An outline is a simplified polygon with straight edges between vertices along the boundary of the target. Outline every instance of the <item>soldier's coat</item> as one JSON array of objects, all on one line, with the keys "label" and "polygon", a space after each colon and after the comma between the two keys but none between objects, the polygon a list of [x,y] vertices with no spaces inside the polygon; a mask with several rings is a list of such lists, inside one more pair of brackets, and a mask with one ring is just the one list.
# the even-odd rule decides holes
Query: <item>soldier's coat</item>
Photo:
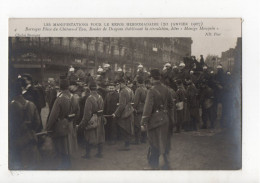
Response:
[{"label": "soldier's coat", "polygon": [[[148,126],[152,119],[152,114],[156,112],[160,106],[161,103],[168,105],[164,107],[169,110],[173,108],[173,100],[170,92],[166,86],[163,86],[159,81],[153,84],[155,85],[148,91],[145,103],[142,119],[142,124],[146,124],[147,122],[147,126]],[[148,140],[151,147],[157,148],[160,154],[164,154],[167,150],[168,141],[170,140],[169,138],[169,118],[167,118],[168,120],[166,120],[159,126],[155,128],[149,129],[147,132],[148,136]],[[158,92],[162,95],[158,96],[158,93],[154,90],[160,91]]]},{"label": "soldier's coat", "polygon": [[[104,103],[102,97],[95,91],[91,91],[90,95],[87,99],[85,104],[84,113],[82,120],[79,125],[79,128],[85,128],[88,124],[93,114],[100,110],[103,110],[104,106]],[[84,135],[85,133],[85,140],[90,144],[95,144],[93,145],[99,144],[105,142],[105,133],[103,121],[102,122],[101,117],[98,117],[98,124],[97,128],[85,130]]]},{"label": "soldier's coat", "polygon": [[136,90],[134,100],[134,105],[132,106],[136,109],[137,113],[142,113],[143,111],[143,109],[147,93],[147,88],[143,85],[139,86]]},{"label": "soldier's coat", "polygon": [[40,118],[38,111],[36,107],[32,102],[26,100],[21,96],[19,96],[9,104],[9,110],[9,167],[11,169],[32,169],[36,168],[40,160],[40,154],[37,147],[37,140],[35,136],[35,132],[39,132],[42,126]]},{"label": "soldier's coat", "polygon": [[67,117],[70,113],[71,107],[71,99],[70,101],[71,96],[70,92],[68,90],[64,90],[61,95],[57,97],[57,98],[55,101],[48,120],[47,123],[47,127],[46,127],[48,131],[52,131],[53,133],[53,138],[57,152],[63,154],[70,154],[69,149],[69,147],[68,136],[58,137],[55,132],[54,128],[59,119],[63,119]]},{"label": "soldier's coat", "polygon": [[124,120],[121,116],[127,105],[131,104],[133,102],[134,96],[133,91],[129,88],[126,86],[125,86],[120,90],[119,95],[119,105],[117,109],[114,114],[118,119],[118,125],[122,128],[129,134],[133,135],[134,131],[134,117],[133,112],[128,118],[124,118]]}]

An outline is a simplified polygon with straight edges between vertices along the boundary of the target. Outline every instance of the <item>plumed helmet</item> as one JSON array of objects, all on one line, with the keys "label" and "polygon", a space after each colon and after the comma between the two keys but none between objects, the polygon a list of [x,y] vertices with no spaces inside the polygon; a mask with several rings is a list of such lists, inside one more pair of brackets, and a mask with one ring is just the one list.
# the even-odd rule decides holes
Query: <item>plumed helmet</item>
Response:
[{"label": "plumed helmet", "polygon": [[104,64],[104,68],[109,68],[110,66],[110,64]]},{"label": "plumed helmet", "polygon": [[167,63],[163,66],[166,67],[171,67],[171,64],[169,63]]},{"label": "plumed helmet", "polygon": [[103,72],[103,67],[102,69],[100,65],[97,71],[99,72]]},{"label": "plumed helmet", "polygon": [[143,68],[143,66],[144,65],[140,64],[138,66],[139,70],[141,68]]},{"label": "plumed helmet", "polygon": [[178,65],[181,67],[185,67],[185,63],[183,62],[182,62]]},{"label": "plumed helmet", "polygon": [[217,69],[221,69],[222,67],[222,65],[220,63],[217,67]]},{"label": "plumed helmet", "polygon": [[69,72],[74,72],[76,70],[72,67],[70,67],[69,70]]}]

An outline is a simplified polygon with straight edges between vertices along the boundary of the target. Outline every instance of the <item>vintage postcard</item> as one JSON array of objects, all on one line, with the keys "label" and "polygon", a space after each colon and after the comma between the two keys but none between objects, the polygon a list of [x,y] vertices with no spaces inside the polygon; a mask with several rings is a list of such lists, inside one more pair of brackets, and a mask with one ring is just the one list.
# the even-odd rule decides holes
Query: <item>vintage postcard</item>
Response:
[{"label": "vintage postcard", "polygon": [[8,158],[9,170],[167,170],[242,170],[242,120],[241,116],[242,102],[242,18],[203,18],[91,19],[9,18],[9,48],[8,129]]}]

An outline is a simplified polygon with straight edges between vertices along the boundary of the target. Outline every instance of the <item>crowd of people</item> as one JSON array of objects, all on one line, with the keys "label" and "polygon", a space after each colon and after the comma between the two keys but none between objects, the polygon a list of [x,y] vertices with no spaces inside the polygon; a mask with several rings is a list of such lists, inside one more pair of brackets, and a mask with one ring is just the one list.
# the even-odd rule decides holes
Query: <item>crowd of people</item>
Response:
[{"label": "crowd of people", "polygon": [[[218,104],[222,104],[222,113],[220,121],[221,128],[231,127],[234,114],[233,110],[236,100],[234,94],[233,78],[229,71],[225,73],[221,64],[218,65],[216,73],[204,62],[203,55],[198,62],[195,57],[185,57],[178,66],[167,63],[160,69],[152,69],[148,72],[144,70],[144,66],[140,64],[136,75],[132,77],[132,73],[124,73],[122,69],[113,72],[109,64],[105,64],[103,68],[99,67],[95,76],[88,74],[75,74],[75,70],[72,66],[68,72],[60,77],[59,84],[53,79],[48,79],[48,85],[43,86],[33,80],[32,76],[28,74],[22,74],[10,84],[9,91],[9,169],[36,169],[40,167],[42,157],[50,155],[45,153],[48,149],[48,145],[53,144],[54,150],[54,156],[61,160],[56,169],[69,169],[71,165],[70,155],[77,150],[78,146],[84,147],[85,153],[82,158],[87,159],[91,158],[91,149],[96,148],[95,158],[103,158],[103,146],[105,142],[111,145],[123,142],[120,151],[129,151],[132,144],[137,145],[149,142],[149,148],[147,158],[151,169],[170,169],[170,163],[168,157],[170,150],[170,140],[173,133],[180,133],[184,131],[196,131],[202,129],[215,128],[219,109]],[[49,111],[47,121],[42,122],[41,111],[47,104]],[[159,159],[161,155],[164,160],[163,166],[159,167]]]}]

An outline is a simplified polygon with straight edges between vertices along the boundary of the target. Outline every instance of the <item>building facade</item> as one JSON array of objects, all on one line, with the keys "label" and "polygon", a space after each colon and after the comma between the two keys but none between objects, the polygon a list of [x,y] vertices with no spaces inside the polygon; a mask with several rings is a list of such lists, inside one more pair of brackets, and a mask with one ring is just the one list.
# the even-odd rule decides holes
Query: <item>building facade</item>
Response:
[{"label": "building facade", "polygon": [[239,74],[241,70],[242,58],[242,38],[237,38],[237,42],[235,48],[231,48],[228,50],[224,52],[222,52],[221,57],[221,64],[222,64],[225,71],[235,72],[239,72]]},{"label": "building facade", "polygon": [[115,38],[111,37],[77,38],[64,37],[60,38],[42,37],[43,38],[35,37],[13,37],[9,39],[9,67],[14,75],[25,72],[31,74],[40,81],[47,80],[48,77],[56,78],[63,72],[67,72],[69,67],[72,66],[76,69],[81,69],[86,72],[94,74],[99,66],[101,66],[106,63],[110,64],[115,71],[120,67],[125,71],[136,72],[137,64],[143,64],[146,70],[148,70],[153,67],[161,68],[164,63],[169,62],[173,64],[177,64],[182,60],[184,56],[190,56],[191,52],[192,38]]}]

